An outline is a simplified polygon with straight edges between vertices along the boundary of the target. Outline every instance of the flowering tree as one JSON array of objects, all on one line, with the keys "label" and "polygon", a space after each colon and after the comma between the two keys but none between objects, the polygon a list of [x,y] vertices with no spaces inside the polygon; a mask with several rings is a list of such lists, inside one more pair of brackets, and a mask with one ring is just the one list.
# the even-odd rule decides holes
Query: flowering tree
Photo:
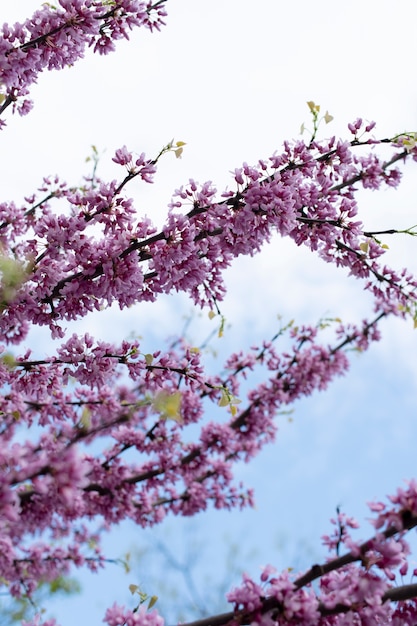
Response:
[{"label": "flowering tree", "polygon": [[[109,182],[92,175],[77,189],[56,178],[44,180],[42,186],[20,204],[0,204],[1,271],[1,410],[0,573],[2,584],[14,597],[31,596],[39,586],[84,565],[94,571],[105,565],[98,533],[127,518],[144,528],[161,522],[168,514],[190,516],[213,504],[218,509],[251,505],[254,495],[233,480],[235,462],[251,460],[275,435],[274,415],[296,399],[322,389],[348,368],[346,349],[366,349],[379,338],[378,321],[392,315],[416,318],[417,281],[411,274],[385,266],[379,232],[366,230],[357,215],[356,190],[399,185],[401,174],[397,166],[417,159],[414,134],[376,140],[373,125],[359,119],[348,126],[348,139],[317,141],[320,107],[309,102],[314,127],[309,141],[285,142],[283,149],[253,166],[245,164],[232,173],[233,189],[219,193],[211,184],[192,181],[175,191],[162,230],[138,214],[126,192],[133,178],[152,183],[161,156],[168,151],[180,156],[184,143],[171,141],[155,157],[135,156],[123,145],[112,158],[120,167],[120,178]],[[219,305],[225,293],[222,273],[238,255],[255,255],[275,232],[311,249],[325,261],[347,269],[374,298],[374,314],[359,326],[334,323],[334,338],[329,344],[322,337],[322,325],[298,327],[290,323],[256,348],[230,355],[221,375],[207,374],[200,350],[180,338],[163,352],[144,353],[136,340],[116,345],[95,340],[89,334],[67,336],[64,324],[117,302],[121,309],[142,301],[156,301],[160,294],[181,291],[212,316],[221,316]],[[407,573],[409,548],[404,535],[417,524],[417,482],[391,496],[389,504],[373,503],[375,535],[363,543],[353,539],[349,531],[357,522],[338,512],[333,535],[323,538],[331,553],[330,559],[295,577],[266,567],[259,583],[248,578],[227,596],[232,604],[231,612],[198,622],[199,626],[231,624],[414,624],[417,618],[417,585],[395,585],[397,575]],[[1,124],[5,128],[7,113],[30,113],[29,91],[40,72],[75,64],[88,46],[101,55],[113,51],[116,41],[138,26],[158,31],[164,24],[166,0],[149,3],[134,0],[60,0],[57,7],[46,4],[24,23],[3,27],[0,58]],[[143,624],[158,626],[162,619],[140,599],[140,606],[132,612],[115,604],[107,610],[104,620],[109,626]],[[58,345],[47,358],[38,358],[25,343],[31,326],[46,326]],[[248,391],[243,384],[248,373],[259,369],[268,372],[263,383]],[[286,334],[291,347],[281,352],[276,341]],[[387,159],[377,155],[384,143],[393,151]]]}]

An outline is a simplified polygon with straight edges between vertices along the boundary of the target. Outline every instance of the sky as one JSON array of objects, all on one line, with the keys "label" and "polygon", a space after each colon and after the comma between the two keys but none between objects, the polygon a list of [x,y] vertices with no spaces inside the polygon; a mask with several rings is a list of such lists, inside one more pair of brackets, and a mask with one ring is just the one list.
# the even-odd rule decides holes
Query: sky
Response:
[{"label": "sky", "polygon": [[[167,154],[161,162],[154,186],[134,183],[128,191],[135,198],[136,206],[161,226],[172,191],[192,178],[201,182],[212,180],[220,190],[233,183],[230,172],[244,161],[254,163],[280,149],[283,140],[297,138],[301,124],[310,122],[306,101],[313,100],[334,116],[334,121],[320,132],[345,136],[347,123],[359,116],[377,122],[376,133],[381,137],[417,130],[417,84],[413,77],[417,42],[410,29],[417,16],[415,0],[373,3],[356,0],[342,4],[327,0],[287,3],[270,0],[257,3],[246,0],[167,0],[167,26],[158,34],[134,31],[129,42],[120,42],[116,53],[103,58],[90,54],[71,69],[42,75],[31,93],[36,105],[26,118],[7,116],[8,126],[3,132],[0,171],[2,199],[18,201],[38,187],[43,176],[58,173],[66,181],[77,184],[89,166],[84,162],[94,144],[102,155],[98,172],[103,178],[117,176],[118,168],[110,161],[115,149],[125,144],[133,151],[153,156],[172,138],[187,142],[182,159]],[[135,548],[141,551],[161,538],[180,556],[192,537],[202,544],[196,580],[204,588],[206,574],[211,585],[227,575],[226,555],[231,541],[238,543],[240,566],[257,576],[258,566],[270,562],[282,568],[299,563],[305,568],[326,556],[319,541],[338,505],[366,524],[366,502],[392,492],[405,480],[417,475],[415,459],[416,422],[417,336],[410,323],[390,319],[382,324],[383,339],[366,354],[352,356],[350,373],[334,382],[328,391],[298,402],[290,422],[286,416],[278,417],[279,431],[276,441],[251,464],[238,467],[236,477],[255,489],[257,508],[243,513],[211,512],[194,520],[169,520],[151,534],[124,524],[105,541],[110,556],[117,557]],[[357,321],[370,313],[372,304],[355,281],[278,236],[255,258],[239,258],[227,273],[228,294],[221,308],[229,324],[223,339],[213,341],[219,355],[247,347],[275,334],[278,317],[314,324],[322,316],[339,316],[344,321]],[[129,331],[141,334],[150,350],[159,346],[167,335],[179,332],[193,305],[182,295],[123,311],[112,309],[75,325],[77,331],[116,341],[124,338]],[[152,585],[167,574],[154,552],[127,576],[115,565],[99,577],[82,575],[83,595],[51,606],[63,626],[72,626],[74,619],[98,625],[108,604],[129,602],[128,584]],[[360,193],[362,216],[368,228],[405,228],[417,223],[416,166],[407,167],[401,189]],[[390,240],[387,261],[396,267],[407,266],[417,273],[416,240],[401,236]],[[9,23],[25,18],[41,3],[34,0],[15,0],[2,6],[0,17]],[[211,330],[210,322],[196,313],[190,332],[198,343]],[[45,342],[47,335],[37,331],[30,336],[35,343]],[[361,537],[366,538],[371,528],[364,526]],[[171,584],[180,586],[178,575]]]}]

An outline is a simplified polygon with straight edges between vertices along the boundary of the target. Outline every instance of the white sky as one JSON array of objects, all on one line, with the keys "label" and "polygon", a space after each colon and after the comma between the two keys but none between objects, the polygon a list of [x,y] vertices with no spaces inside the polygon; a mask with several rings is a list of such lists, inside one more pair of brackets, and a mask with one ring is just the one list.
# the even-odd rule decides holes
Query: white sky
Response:
[{"label": "white sky", "polygon": [[[167,27],[160,33],[133,32],[130,44],[121,42],[116,53],[103,58],[91,56],[67,71],[43,75],[32,92],[36,108],[25,118],[7,116],[8,126],[1,136],[0,177],[3,200],[19,200],[34,190],[44,175],[58,173],[70,183],[81,181],[92,143],[104,152],[99,173],[103,176],[120,176],[120,169],[110,162],[115,149],[125,144],[134,151],[154,156],[172,137],[188,142],[181,161],[168,154],[163,160],[154,187],[135,182],[127,192],[135,197],[138,208],[161,224],[172,190],[191,178],[214,181],[220,190],[231,182],[230,171],[241,164],[270,156],[286,138],[296,137],[302,122],[309,122],[306,100],[314,100],[336,118],[322,133],[343,133],[347,123],[359,116],[376,121],[379,136],[392,136],[399,132],[417,130],[417,82],[413,79],[417,45],[413,30],[417,15],[415,0],[337,3],[332,0],[285,2],[268,0],[258,3],[241,0],[168,0]],[[415,475],[417,340],[410,325],[396,320],[384,324],[384,340],[368,354],[353,358],[350,375],[334,384],[330,391],[301,402],[291,424],[284,422],[276,443],[252,464],[239,469],[239,477],[256,488],[258,508],[245,514],[210,514],[210,523],[202,531],[211,551],[217,550],[219,528],[231,528],[236,539],[244,534],[259,552],[259,564],[282,558],[271,547],[278,532],[296,544],[297,537],[309,541],[320,556],[319,536],[330,529],[327,521],[338,505],[363,518],[365,501],[389,493],[404,479]],[[369,312],[369,303],[356,283],[286,241],[277,239],[256,259],[240,259],[228,273],[229,294],[222,309],[231,325],[223,342],[227,350],[236,350],[274,334],[277,314],[311,323],[323,315],[359,318]],[[182,328],[182,315],[192,307],[180,296],[118,314],[111,311],[83,323],[92,334],[118,339],[133,329],[151,344]],[[368,227],[406,227],[417,223],[416,168],[409,167],[401,190],[361,194]],[[86,577],[86,594],[55,611],[66,626],[79,614],[84,623],[100,623],[105,605],[128,600],[127,585],[134,581],[113,568],[103,579]],[[416,241],[404,238],[389,242],[392,262],[416,268]],[[1,7],[1,21],[14,21],[30,14],[41,2],[30,0],[15,0]],[[145,537],[137,531],[117,535],[110,545],[114,557]],[[222,569],[220,554],[214,568]],[[292,563],[278,562],[282,568]]]}]

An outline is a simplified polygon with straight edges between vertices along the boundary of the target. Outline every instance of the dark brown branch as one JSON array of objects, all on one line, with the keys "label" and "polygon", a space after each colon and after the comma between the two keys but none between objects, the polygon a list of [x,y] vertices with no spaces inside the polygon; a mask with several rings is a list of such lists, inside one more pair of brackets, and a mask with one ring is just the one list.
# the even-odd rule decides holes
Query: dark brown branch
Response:
[{"label": "dark brown branch", "polygon": [[387,601],[396,602],[408,600],[412,599],[417,598],[417,584],[409,584],[398,587],[394,587],[385,593],[383,597],[383,602]]},{"label": "dark brown branch", "polygon": [[[341,568],[351,563],[362,560],[367,551],[371,550],[376,538],[372,538],[359,546],[357,553],[350,552],[342,556],[320,565],[314,565],[307,573],[295,580],[295,585],[297,589],[305,586],[313,581],[330,572]],[[403,525],[402,529],[392,526],[380,534],[382,536],[387,539],[401,532],[409,530],[417,525],[417,516],[411,515],[408,511],[404,511],[402,521]]]},{"label": "dark brown branch", "polygon": [[[361,173],[351,179],[350,179],[332,187],[329,191],[339,191],[344,188],[349,187],[363,179],[364,175],[365,174]],[[395,155],[390,160],[386,162],[382,165],[382,169],[385,170],[392,165],[398,161],[406,158],[408,154],[407,150],[403,150],[403,151]],[[390,142],[390,140],[384,140],[380,142]]]}]

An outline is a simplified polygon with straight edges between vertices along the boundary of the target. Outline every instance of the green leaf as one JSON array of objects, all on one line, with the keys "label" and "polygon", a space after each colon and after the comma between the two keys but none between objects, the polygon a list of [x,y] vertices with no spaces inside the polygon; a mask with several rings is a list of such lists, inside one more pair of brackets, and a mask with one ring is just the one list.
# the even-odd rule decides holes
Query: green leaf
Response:
[{"label": "green leaf", "polygon": [[226,320],[224,316],[222,314],[221,319],[221,321],[218,333],[218,337],[220,338],[223,337],[224,333],[224,329]]},{"label": "green leaf", "polygon": [[127,552],[124,559],[121,560],[121,562],[124,568],[126,574],[130,572],[131,568],[130,563],[131,556],[130,552]]},{"label": "green leaf", "polygon": [[307,104],[310,110],[313,115],[317,115],[317,114],[320,110],[320,105],[315,104],[314,101],[307,101]]},{"label": "green leaf", "polygon": [[91,424],[91,412],[89,408],[88,407],[84,407],[81,415],[80,422],[80,427],[83,429],[87,430],[90,428]]},{"label": "green leaf", "polygon": [[148,610],[152,608],[154,606],[158,599],[158,596],[154,595],[150,598],[148,606]]},{"label": "green leaf", "polygon": [[224,407],[229,405],[229,398],[230,396],[226,389],[223,388],[221,397],[218,403],[219,408],[220,407]]},{"label": "green leaf", "polygon": [[6,353],[1,357],[1,361],[7,368],[8,369],[13,369],[16,365],[16,361],[14,357],[11,353]]},{"label": "green leaf", "polygon": [[20,261],[6,256],[0,256],[0,263],[1,285],[2,297],[3,303],[10,303],[14,298],[18,289],[21,286],[28,276],[30,272],[30,267],[26,268],[24,264]]},{"label": "green leaf", "polygon": [[153,400],[153,408],[159,413],[161,418],[173,420],[179,423],[182,423],[182,417],[180,412],[182,395],[180,391],[178,391],[171,393],[165,390],[162,390],[157,393]]},{"label": "green leaf", "polygon": [[229,406],[230,411],[233,417],[237,414],[237,409],[236,405],[241,403],[241,400],[229,392],[225,387],[221,389],[222,394],[220,399],[217,405],[221,407]]}]

